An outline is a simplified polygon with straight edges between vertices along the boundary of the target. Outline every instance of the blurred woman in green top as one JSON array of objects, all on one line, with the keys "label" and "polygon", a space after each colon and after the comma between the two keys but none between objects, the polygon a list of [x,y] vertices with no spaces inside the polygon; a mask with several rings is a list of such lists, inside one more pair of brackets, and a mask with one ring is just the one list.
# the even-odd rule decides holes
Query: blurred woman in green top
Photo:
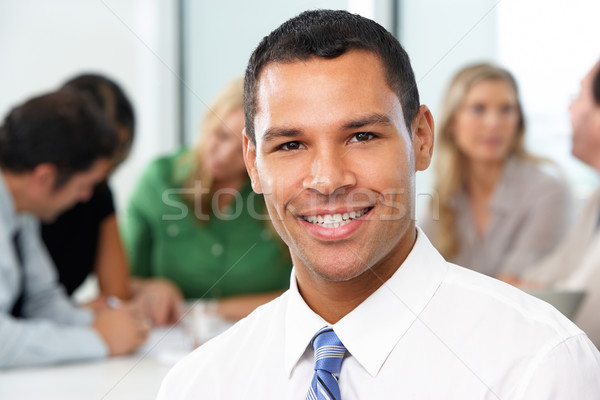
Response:
[{"label": "blurred woman in green top", "polygon": [[252,191],[243,160],[241,134],[244,127],[243,100],[243,80],[240,78],[231,83],[215,100],[206,114],[201,127],[199,142],[194,149],[181,151],[154,161],[144,173],[130,201],[122,227],[122,231],[133,275],[141,277],[163,277],[174,281],[187,299],[203,298],[217,300],[217,313],[232,320],[242,318],[258,306],[278,296],[289,286],[291,263],[288,252],[270,225],[263,198]]}]

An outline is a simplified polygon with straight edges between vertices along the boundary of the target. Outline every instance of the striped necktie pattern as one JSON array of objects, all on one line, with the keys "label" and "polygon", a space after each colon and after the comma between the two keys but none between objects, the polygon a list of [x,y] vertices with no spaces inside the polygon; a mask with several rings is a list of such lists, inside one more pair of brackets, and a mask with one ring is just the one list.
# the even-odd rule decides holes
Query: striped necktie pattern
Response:
[{"label": "striped necktie pattern", "polygon": [[18,231],[13,234],[13,244],[18,264],[20,274],[21,274],[19,291],[16,299],[11,310],[11,315],[16,318],[23,318],[23,308],[25,289],[25,280],[24,261],[23,252],[20,239],[20,232]]},{"label": "striped necktie pattern", "polygon": [[312,341],[315,357],[315,371],[306,399],[309,400],[340,400],[341,398],[338,383],[339,374],[346,349],[331,327],[324,327],[313,337]]}]

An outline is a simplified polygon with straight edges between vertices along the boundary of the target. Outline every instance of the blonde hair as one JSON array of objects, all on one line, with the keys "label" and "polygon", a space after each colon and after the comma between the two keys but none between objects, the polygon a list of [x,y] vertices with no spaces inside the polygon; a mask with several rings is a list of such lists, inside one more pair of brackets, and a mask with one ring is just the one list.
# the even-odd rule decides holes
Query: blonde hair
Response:
[{"label": "blonde hair", "polygon": [[223,121],[230,113],[239,109],[243,111],[243,77],[239,77],[228,84],[217,96],[204,115],[199,131],[199,137],[197,143],[193,149],[181,157],[177,162],[184,167],[186,172],[183,187],[190,190],[185,191],[184,198],[192,205],[199,201],[203,214],[207,215],[211,213],[211,199],[213,192],[213,187],[214,181],[210,171],[206,170],[202,162],[207,148],[207,138],[216,131]]},{"label": "blonde hair", "polygon": [[453,129],[456,115],[463,103],[468,92],[474,85],[483,81],[497,80],[509,83],[515,92],[519,119],[516,134],[509,155],[517,158],[530,160],[538,162],[543,159],[530,155],[524,147],[525,121],[518,93],[518,89],[515,79],[509,71],[493,65],[483,63],[465,67],[456,74],[450,83],[446,91],[443,103],[436,137],[435,166],[436,179],[435,190],[439,199],[439,220],[434,226],[436,227],[432,239],[438,250],[447,259],[452,259],[457,255],[460,249],[459,235],[456,229],[457,217],[454,207],[450,203],[452,197],[462,189],[466,188],[467,168],[467,161],[465,156],[459,149],[454,138]]}]

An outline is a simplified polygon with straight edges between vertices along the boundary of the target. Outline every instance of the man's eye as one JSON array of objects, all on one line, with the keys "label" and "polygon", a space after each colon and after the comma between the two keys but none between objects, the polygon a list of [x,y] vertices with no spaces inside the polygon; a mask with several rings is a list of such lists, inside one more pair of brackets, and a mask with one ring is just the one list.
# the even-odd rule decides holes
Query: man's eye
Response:
[{"label": "man's eye", "polygon": [[361,142],[368,141],[376,137],[373,133],[369,132],[358,132],[351,138],[350,142]]},{"label": "man's eye", "polygon": [[300,142],[296,141],[292,141],[283,144],[279,146],[279,149],[286,151],[298,150],[299,149],[303,148],[303,146]]}]

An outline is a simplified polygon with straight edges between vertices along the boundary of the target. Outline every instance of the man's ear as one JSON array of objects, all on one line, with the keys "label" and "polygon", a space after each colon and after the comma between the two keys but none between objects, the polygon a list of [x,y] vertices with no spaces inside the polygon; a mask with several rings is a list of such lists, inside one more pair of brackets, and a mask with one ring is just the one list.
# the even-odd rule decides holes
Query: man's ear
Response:
[{"label": "man's ear", "polygon": [[50,193],[54,191],[57,174],[57,169],[55,165],[50,163],[43,163],[36,166],[33,170],[31,174],[31,185],[33,190],[37,192]]},{"label": "man's ear", "polygon": [[246,132],[245,127],[242,132],[243,144],[243,152],[244,160],[248,174],[250,177],[253,190],[257,193],[262,193],[262,190],[256,166],[256,148],[255,144],[251,141]]},{"label": "man's ear", "polygon": [[435,130],[433,117],[427,106],[421,104],[417,115],[413,121],[412,125],[413,143],[413,147],[415,158],[415,171],[422,171],[428,168],[430,164],[432,156],[434,143],[434,130]]}]

